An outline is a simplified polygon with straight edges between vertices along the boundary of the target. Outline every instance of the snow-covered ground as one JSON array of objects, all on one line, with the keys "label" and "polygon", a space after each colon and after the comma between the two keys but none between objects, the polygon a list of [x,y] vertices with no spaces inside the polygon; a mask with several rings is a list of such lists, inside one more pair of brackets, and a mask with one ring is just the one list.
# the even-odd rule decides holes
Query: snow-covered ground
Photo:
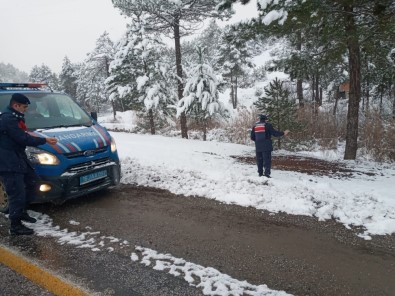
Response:
[{"label": "snow-covered ground", "polygon": [[[344,151],[340,148],[336,151],[322,151],[298,153],[299,155],[340,162],[353,170],[368,173],[356,174],[351,178],[338,179],[327,176],[314,176],[290,171],[272,170],[272,179],[258,177],[256,166],[239,162],[234,156],[254,156],[254,146],[250,146],[212,141],[189,140],[173,137],[156,136],[112,131],[111,135],[115,138],[122,166],[122,183],[166,189],[175,194],[206,197],[225,203],[251,207],[276,213],[283,212],[293,215],[304,215],[316,217],[318,221],[334,219],[346,227],[359,226],[363,229],[358,235],[365,239],[372,239],[372,235],[386,235],[395,233],[395,167],[391,164],[382,164],[366,161],[342,161]],[[120,248],[129,250],[131,260],[185,279],[191,285],[201,288],[204,295],[289,295],[283,291],[272,290],[264,284],[254,285],[233,278],[211,267],[206,267],[147,248],[133,245],[122,238],[102,235],[98,230],[74,220],[69,221],[69,225],[79,225],[79,231],[73,231],[54,225],[52,218],[45,214],[31,211],[30,214],[38,219],[37,223],[28,225],[34,229],[36,235],[55,238],[59,244],[68,244],[80,248],[86,248],[94,252],[111,252]],[[112,130],[134,131],[137,119],[133,111],[117,112],[115,121],[112,115],[99,117],[99,123]],[[287,79],[286,74],[279,72],[268,73],[266,80],[249,89],[239,89],[239,104],[249,109],[255,100],[256,87],[263,88],[274,78]],[[254,61],[258,65],[263,65],[274,57],[267,51]],[[228,103],[229,92],[220,93],[220,99],[224,104]],[[229,108],[232,117],[237,116],[237,110]],[[285,151],[275,151],[274,154],[291,154]]]},{"label": "snow-covered ground", "polygon": [[[255,166],[240,163],[230,156],[255,155],[254,147],[220,142],[205,142],[196,140],[116,132],[111,132],[117,142],[123,170],[122,182],[165,189],[177,194],[202,196],[223,202],[253,207],[275,213],[280,211],[292,214],[315,216],[318,220],[335,219],[346,226],[361,226],[366,229],[358,235],[366,239],[371,239],[371,235],[383,235],[395,233],[395,168],[393,164],[382,164],[366,161],[343,161],[345,165],[355,170],[373,173],[356,175],[352,178],[336,179],[325,176],[309,176],[296,172],[273,170],[268,186],[263,185],[263,179],[258,177]],[[112,115],[100,116],[99,121],[102,125],[112,130],[133,131],[135,127],[136,117],[133,111],[117,112],[115,121]],[[281,72],[268,73],[266,79],[252,87],[238,90],[239,105],[249,109],[256,100],[256,89],[265,87],[272,80],[276,78],[287,80],[288,76]],[[345,149],[340,146],[337,151],[322,151],[299,153],[299,155],[310,156],[331,161],[342,161]],[[282,42],[269,47],[253,60],[256,65],[264,65],[276,58],[280,51]],[[220,101],[228,108],[231,118],[237,118],[238,109],[233,109],[229,103],[229,92],[219,93]],[[286,154],[286,151],[277,152],[273,152]]]},{"label": "snow-covered ground", "polygon": [[[200,196],[220,201],[224,203],[250,206],[275,213],[280,212],[318,217],[316,220],[335,219],[347,227],[353,225],[365,228],[359,235],[365,239],[372,239],[371,235],[383,235],[395,233],[395,199],[392,194],[395,190],[395,168],[391,164],[383,165],[366,161],[348,161],[343,163],[355,171],[366,172],[370,174],[354,174],[353,178],[337,179],[324,176],[312,176],[297,172],[272,170],[272,179],[257,176],[256,166],[238,162],[233,156],[254,156],[254,147],[250,146],[212,141],[189,140],[180,138],[137,134],[122,132],[110,132],[116,141],[122,166],[122,177],[121,182],[164,189],[188,196]],[[79,225],[79,231],[73,231],[54,225],[52,218],[45,214],[30,211],[30,214],[38,219],[37,223],[28,225],[34,229],[36,235],[55,238],[59,244],[68,244],[80,248],[86,248],[94,252],[112,252],[117,249],[128,250],[132,261],[182,278],[191,285],[201,289],[204,295],[270,295],[275,296],[290,295],[285,292],[273,290],[265,284],[255,285],[231,277],[211,267],[203,266],[141,246],[134,246],[124,239],[111,236],[105,236],[88,225],[81,225],[78,221],[70,220],[69,225]],[[106,118],[98,118],[106,127],[124,130],[132,129],[134,118],[131,112],[118,114],[116,123]],[[340,160],[343,152],[311,152],[298,154],[329,160]],[[284,151],[274,151],[275,154],[288,154]]]},{"label": "snow-covered ground", "polygon": [[[370,174],[355,174],[353,178],[337,179],[324,176],[312,176],[297,172],[272,170],[272,179],[257,177],[256,166],[238,162],[233,156],[241,156],[254,155],[254,148],[250,146],[212,141],[208,142],[155,135],[142,135],[123,132],[110,132],[116,141],[122,166],[122,183],[154,187],[168,190],[174,193],[189,196],[200,196],[217,200],[226,203],[252,207],[277,213],[281,211],[291,214],[314,216],[321,220],[334,218],[346,226],[363,226],[365,230],[358,235],[366,239],[372,239],[371,235],[383,235],[395,233],[395,199],[392,194],[395,190],[395,170],[393,166],[367,162],[348,161],[344,164],[356,171],[366,172]],[[70,225],[79,225],[80,231],[73,231],[54,225],[50,216],[41,213],[29,212],[38,219],[37,223],[29,225],[35,230],[36,235],[56,238],[59,244],[68,244],[80,248],[86,248],[94,252],[112,252],[117,249],[129,250],[131,260],[157,270],[182,278],[191,285],[201,289],[204,295],[270,295],[275,296],[290,295],[285,292],[273,290],[265,284],[255,285],[231,277],[211,267],[203,266],[141,246],[134,246],[124,239],[111,236],[105,236],[88,225],[80,225],[79,221],[69,220]],[[133,125],[133,116],[129,113],[119,113],[116,122],[103,119],[107,127],[126,130]],[[343,150],[338,153],[309,152],[302,155],[329,160],[340,160]],[[286,151],[275,151],[276,154],[286,154]]]},{"label": "snow-covered ground", "polygon": [[[358,235],[366,239],[371,239],[371,235],[383,235],[395,233],[395,170],[393,166],[367,162],[348,161],[344,163],[352,169],[373,174],[355,174],[353,178],[337,179],[324,176],[313,176],[291,171],[272,170],[272,178],[268,180],[268,185],[263,184],[267,179],[258,176],[256,166],[238,162],[233,156],[254,155],[254,148],[250,146],[216,142],[207,142],[196,140],[116,132],[111,132],[116,141],[122,164],[122,183],[154,187],[168,190],[174,193],[189,196],[200,196],[226,203],[252,207],[273,212],[285,212],[291,214],[314,216],[319,220],[335,219],[346,226],[362,226],[366,229]],[[329,160],[341,159],[341,155],[320,153],[316,152],[303,154]],[[275,153],[287,153],[283,151]]]},{"label": "snow-covered ground", "polygon": [[29,211],[29,214],[37,219],[36,224],[27,224],[34,230],[36,235],[46,237],[51,237],[57,240],[60,245],[68,244],[78,248],[89,249],[93,252],[113,252],[116,250],[121,249],[130,253],[130,260],[136,263],[142,264],[155,270],[169,273],[173,276],[182,278],[192,286],[201,289],[204,295],[227,296],[231,295],[274,296],[282,296],[291,295],[283,291],[272,290],[265,284],[255,285],[234,278],[211,267],[207,267],[187,261],[182,258],[175,257],[168,253],[160,253],[152,249],[140,246],[135,246],[131,244],[126,240],[112,236],[106,236],[102,234],[88,225],[80,225],[80,222],[73,220],[69,221],[70,226],[74,225],[78,225],[84,230],[74,231],[54,225],[52,218],[45,214]]}]

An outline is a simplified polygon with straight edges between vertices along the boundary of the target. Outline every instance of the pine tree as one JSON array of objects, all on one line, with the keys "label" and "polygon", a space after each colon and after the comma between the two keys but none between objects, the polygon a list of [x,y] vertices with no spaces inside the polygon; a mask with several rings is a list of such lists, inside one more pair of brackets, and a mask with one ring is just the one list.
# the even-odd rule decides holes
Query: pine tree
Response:
[{"label": "pine tree", "polygon": [[139,94],[137,86],[137,78],[144,75],[144,67],[143,62],[141,59],[141,50],[140,46],[142,42],[142,38],[140,32],[141,28],[139,20],[140,16],[132,18],[124,37],[120,40],[116,46],[114,58],[110,65],[110,76],[106,81],[107,88],[109,91],[111,100],[114,102],[118,101],[123,111],[130,110],[141,111],[145,108],[143,102],[139,100]]},{"label": "pine tree", "polygon": [[203,61],[203,48],[197,48],[197,53],[199,58],[199,62],[192,69],[184,90],[184,97],[178,102],[177,111],[177,116],[180,116],[184,112],[196,120],[203,128],[203,140],[206,140],[208,120],[221,112],[224,108],[218,100],[218,92],[217,88],[218,82],[215,74],[211,66]]},{"label": "pine tree", "polygon": [[66,55],[63,61],[63,62],[63,63],[61,72],[59,76],[59,80],[60,90],[68,94],[74,98],[77,96],[77,76],[76,70],[77,72],[77,66],[72,64],[68,57]]},{"label": "pine tree", "polygon": [[133,49],[138,42],[133,27],[133,23],[129,25],[124,37],[119,41],[115,47],[114,59],[110,64],[110,75],[105,81],[107,90],[110,95],[109,98],[113,105],[118,106],[118,109],[122,111],[130,110],[143,111],[143,104],[138,101],[137,85],[136,82],[138,76],[142,74],[140,61],[136,56]]},{"label": "pine tree", "polygon": [[395,35],[391,37],[389,36],[380,41],[380,46],[377,46],[377,40],[367,40],[361,50],[362,78],[362,90],[363,108],[368,114],[371,106],[377,106],[381,114],[384,116],[384,112],[385,98],[391,106],[391,97],[395,103],[395,46]]},{"label": "pine tree", "polygon": [[[265,114],[269,116],[271,121],[277,129],[282,130],[291,129],[296,126],[296,115],[297,107],[294,100],[290,100],[290,93],[288,89],[284,86],[284,82],[279,80],[278,78],[274,78],[276,79],[269,83],[269,86],[264,88],[265,94],[254,103],[257,109],[260,113]],[[281,140],[282,139],[278,138],[278,147],[281,148]]]},{"label": "pine tree", "polygon": [[222,71],[223,75],[228,82],[230,89],[230,99],[232,103],[233,108],[236,109],[238,104],[238,78],[246,72],[248,68],[252,68],[253,66],[251,59],[252,53],[248,46],[248,44],[238,37],[241,35],[236,31],[234,27],[230,27],[228,26],[225,30],[221,37],[221,44],[218,51],[218,64],[222,66]]},{"label": "pine tree", "polygon": [[59,80],[57,76],[47,65],[43,64],[41,66],[37,66],[37,65],[33,66],[33,67],[29,75],[29,81],[34,82],[43,83],[47,83],[50,88],[54,90],[58,90],[60,88],[59,85]]},{"label": "pine tree", "polygon": [[[184,84],[184,77],[182,65],[181,37],[192,34],[201,27],[202,21],[209,17],[216,17],[229,16],[229,14],[217,11],[217,6],[222,0],[201,0],[197,1],[183,0],[174,1],[172,0],[112,0],[115,7],[120,9],[126,16],[139,15],[143,13],[148,13],[147,22],[159,33],[165,34],[174,38],[175,46],[175,52],[176,70],[178,78],[177,81],[177,91],[178,99],[181,100],[183,96]],[[183,138],[188,138],[188,131],[186,117],[184,113],[180,114],[181,134]]]},{"label": "pine tree", "polygon": [[219,69],[219,65],[217,65],[219,57],[218,54],[219,54],[218,50],[221,45],[221,37],[223,33],[223,29],[218,25],[215,19],[213,19],[206,28],[196,39],[191,42],[192,46],[192,54],[195,54],[195,50],[196,46],[204,48],[205,54],[205,58],[209,64],[213,67],[214,71],[217,71]]},{"label": "pine tree", "polygon": [[0,63],[0,82],[11,82],[20,83],[27,82],[28,80],[28,74],[14,67],[13,65],[9,64],[5,64],[1,62]]},{"label": "pine tree", "polygon": [[161,57],[164,47],[164,45],[157,34],[149,33],[148,26],[145,17],[141,17],[135,25],[135,32],[138,37],[138,41],[135,45],[134,49],[134,53],[141,65],[140,77],[139,75],[136,80],[137,84],[138,100],[144,104],[144,110],[148,117],[151,134],[155,134],[155,113],[161,118],[170,114],[172,109],[168,109],[167,105],[175,103],[175,96],[167,86],[168,82],[168,73],[170,72],[170,68]]},{"label": "pine tree", "polygon": [[171,89],[167,87],[169,68],[162,58],[161,55],[164,50],[164,46],[159,37],[155,34],[149,31],[144,14],[139,16],[133,16],[127,32],[125,38],[122,39],[117,48],[114,61],[111,64],[111,76],[106,82],[111,93],[111,97],[121,99],[124,106],[130,109],[148,114],[149,123],[151,134],[155,134],[155,124],[154,115],[157,114],[163,117],[169,114],[168,104],[174,104],[174,100],[175,94],[171,94]]},{"label": "pine tree", "polygon": [[[376,49],[382,48],[382,43],[392,39],[393,45],[393,33],[395,29],[395,6],[393,0],[368,1],[354,0],[341,0],[337,1],[325,0],[320,1],[310,0],[299,0],[295,1],[283,0],[275,1],[267,0],[258,2],[258,8],[261,13],[261,23],[275,28],[284,35],[290,34],[295,27],[301,34],[305,34],[307,40],[313,36],[316,42],[315,47],[326,57],[336,56],[338,53],[347,55],[348,61],[348,71],[350,86],[347,120],[345,159],[355,159],[358,147],[357,143],[358,137],[359,109],[361,97],[361,77],[362,71],[361,50],[368,44],[375,44]],[[226,8],[237,2],[247,3],[249,0],[224,0],[221,6]]]},{"label": "pine tree", "polygon": [[97,39],[95,49],[90,53],[89,53],[87,58],[81,66],[79,70],[78,76],[77,99],[89,109],[99,111],[108,101],[108,96],[104,81],[110,76],[109,70],[110,64],[114,56],[114,45],[107,32],[105,32]]}]

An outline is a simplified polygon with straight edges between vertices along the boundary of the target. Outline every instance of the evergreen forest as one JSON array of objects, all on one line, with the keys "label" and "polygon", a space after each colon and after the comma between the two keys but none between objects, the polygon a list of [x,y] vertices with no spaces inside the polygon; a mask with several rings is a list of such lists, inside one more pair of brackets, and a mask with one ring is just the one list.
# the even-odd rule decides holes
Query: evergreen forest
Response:
[{"label": "evergreen forest", "polygon": [[46,82],[51,89],[67,93],[76,99],[88,112],[95,111],[101,114],[111,113],[115,121],[119,112],[133,111],[138,119],[135,132],[224,141],[251,145],[248,132],[261,113],[267,114],[275,127],[280,130],[291,129],[289,137],[277,142],[277,148],[290,150],[335,149],[344,145],[344,159],[368,158],[377,161],[395,161],[395,2],[391,0],[368,1],[364,0],[258,0],[256,8],[260,16],[243,22],[224,25],[232,15],[235,3],[247,4],[249,0],[112,0],[113,5],[128,17],[128,25],[121,40],[111,40],[107,31],[98,37],[95,46],[84,61],[73,62],[65,55],[60,73],[55,73],[45,64],[34,66],[28,74],[10,64],[0,63],[0,82]]}]

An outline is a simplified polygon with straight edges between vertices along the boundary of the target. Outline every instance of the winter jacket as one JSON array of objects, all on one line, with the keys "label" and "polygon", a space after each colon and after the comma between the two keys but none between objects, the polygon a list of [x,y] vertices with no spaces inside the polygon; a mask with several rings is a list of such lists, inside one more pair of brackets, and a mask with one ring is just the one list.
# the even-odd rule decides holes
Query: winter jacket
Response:
[{"label": "winter jacket", "polygon": [[263,121],[259,121],[252,127],[251,134],[251,140],[255,141],[256,152],[272,151],[273,149],[272,141],[271,137],[273,136],[275,137],[279,137],[284,135],[284,132],[275,130],[271,124],[267,122]]},{"label": "winter jacket", "polygon": [[26,173],[27,167],[30,163],[27,158],[25,151],[26,146],[38,146],[46,143],[46,139],[41,137],[36,137],[32,136],[26,132],[26,126],[24,120],[24,114],[17,111],[9,107],[7,107],[0,115],[0,173]]}]

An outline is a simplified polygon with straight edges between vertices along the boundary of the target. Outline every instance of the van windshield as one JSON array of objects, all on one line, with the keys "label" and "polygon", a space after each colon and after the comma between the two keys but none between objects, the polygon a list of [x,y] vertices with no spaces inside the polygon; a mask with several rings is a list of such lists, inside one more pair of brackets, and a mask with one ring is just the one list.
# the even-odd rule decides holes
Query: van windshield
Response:
[{"label": "van windshield", "polygon": [[[44,129],[58,127],[85,126],[92,126],[92,119],[72,98],[64,94],[50,93],[22,93],[27,96],[31,102],[25,115],[26,126],[31,130],[40,129]],[[2,111],[7,106],[12,95],[10,92],[6,94],[0,94],[0,104]]]}]

